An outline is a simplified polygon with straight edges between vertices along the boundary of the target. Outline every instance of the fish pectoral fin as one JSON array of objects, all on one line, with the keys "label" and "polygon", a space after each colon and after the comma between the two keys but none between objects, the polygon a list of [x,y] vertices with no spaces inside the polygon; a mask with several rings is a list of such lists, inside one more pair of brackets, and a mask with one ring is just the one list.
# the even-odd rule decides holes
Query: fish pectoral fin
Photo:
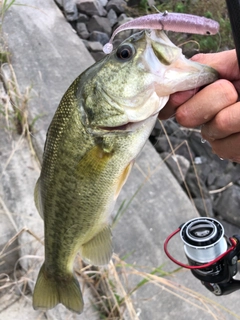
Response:
[{"label": "fish pectoral fin", "polygon": [[35,184],[34,194],[34,198],[35,204],[40,216],[41,216],[43,220],[44,219],[43,212],[42,213],[41,197],[39,188],[41,187],[39,185],[40,181],[40,177],[37,181],[36,186]]},{"label": "fish pectoral fin", "polygon": [[108,264],[111,258],[113,252],[112,243],[112,235],[110,226],[105,226],[102,230],[89,241],[87,243],[83,244],[80,250],[80,253],[84,261],[89,264],[96,265],[104,265]]},{"label": "fish pectoral fin", "polygon": [[126,182],[133,166],[134,162],[133,160],[132,162],[130,162],[119,177],[119,179],[117,183],[117,187],[114,195],[114,199],[115,201],[118,197],[121,190],[123,186]]},{"label": "fish pectoral fin", "polygon": [[83,301],[81,292],[78,280],[72,275],[71,277],[67,276],[66,278],[56,279],[53,277],[48,277],[45,270],[45,264],[43,264],[40,270],[33,294],[33,308],[35,309],[46,310],[54,308],[57,304],[62,303],[65,307],[74,312],[79,313],[83,312]]}]

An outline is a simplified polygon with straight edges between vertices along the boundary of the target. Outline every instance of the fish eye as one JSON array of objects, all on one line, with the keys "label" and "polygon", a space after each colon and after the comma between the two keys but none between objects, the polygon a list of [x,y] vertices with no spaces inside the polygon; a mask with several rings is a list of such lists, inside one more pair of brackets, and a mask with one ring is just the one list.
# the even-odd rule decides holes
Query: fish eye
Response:
[{"label": "fish eye", "polygon": [[129,44],[124,44],[118,48],[116,54],[117,58],[122,61],[126,61],[130,60],[133,55],[135,52],[135,50],[133,46]]}]

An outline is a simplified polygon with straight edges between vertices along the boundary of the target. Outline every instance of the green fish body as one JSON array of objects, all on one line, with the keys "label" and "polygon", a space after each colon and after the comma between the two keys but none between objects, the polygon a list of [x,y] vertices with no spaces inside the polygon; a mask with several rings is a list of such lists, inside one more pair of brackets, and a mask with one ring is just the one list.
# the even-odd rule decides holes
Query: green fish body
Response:
[{"label": "green fish body", "polygon": [[171,93],[198,87],[216,80],[217,76],[213,69],[187,60],[182,54],[181,50],[171,43],[164,33],[151,30],[138,33],[129,38],[110,54],[81,74],[72,84],[63,97],[50,125],[45,144],[41,174],[35,187],[35,200],[39,213],[44,218],[45,238],[45,261],[40,270],[33,296],[33,305],[35,309],[50,309],[61,303],[74,312],[81,313],[83,308],[83,302],[79,284],[73,272],[73,263],[78,251],[85,262],[95,265],[103,265],[108,263],[112,254],[112,239],[109,219],[118,195],[130,172],[134,161],[148,138],[155,123],[159,110],[164,107]]}]

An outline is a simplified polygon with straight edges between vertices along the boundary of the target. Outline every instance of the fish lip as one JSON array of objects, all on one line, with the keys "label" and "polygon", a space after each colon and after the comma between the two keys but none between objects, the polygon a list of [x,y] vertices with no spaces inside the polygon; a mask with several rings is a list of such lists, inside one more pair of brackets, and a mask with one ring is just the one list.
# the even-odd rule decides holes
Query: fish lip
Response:
[{"label": "fish lip", "polygon": [[124,124],[117,126],[113,127],[101,126],[97,128],[104,131],[106,131],[106,133],[121,133],[132,132],[136,130],[140,127],[148,120],[156,116],[159,112],[160,111],[158,111],[153,114],[145,119],[144,119],[140,121],[132,122],[128,122]]}]

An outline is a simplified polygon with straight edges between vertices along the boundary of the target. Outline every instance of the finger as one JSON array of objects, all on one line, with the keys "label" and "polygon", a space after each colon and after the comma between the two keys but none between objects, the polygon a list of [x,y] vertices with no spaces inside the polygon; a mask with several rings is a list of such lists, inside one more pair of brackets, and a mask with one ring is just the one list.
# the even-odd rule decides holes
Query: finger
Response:
[{"label": "finger", "polygon": [[224,78],[229,80],[231,81],[235,80],[239,80],[240,76],[237,59],[236,52],[235,50],[227,50],[229,51],[218,52],[220,53],[204,54],[198,54],[192,57],[191,60],[204,64],[208,65],[212,67],[218,71],[220,78]]},{"label": "finger", "polygon": [[159,118],[162,120],[167,119],[175,115],[177,107],[182,104],[188,100],[196,93],[198,89],[191,89],[193,90],[184,91],[175,93],[171,95],[169,100],[165,107],[161,110],[159,114]]},{"label": "finger", "polygon": [[226,137],[228,138],[212,141],[211,144],[214,153],[216,153],[219,157],[224,159],[228,159],[232,161],[240,163],[240,147],[236,147],[236,146],[240,146],[240,133],[239,133]]},{"label": "finger", "polygon": [[240,95],[240,80],[236,81],[234,81],[232,82],[235,88],[239,95]]},{"label": "finger", "polygon": [[190,99],[178,108],[176,112],[176,119],[182,126],[189,127],[195,127],[206,123],[212,119],[219,112],[226,107],[235,103],[238,99],[238,95],[232,83],[226,80],[222,79],[211,84],[204,88]]},{"label": "finger", "polygon": [[240,132],[240,102],[238,102],[228,107],[223,109],[209,122],[205,124],[202,128],[202,134],[203,138],[209,141],[226,138],[227,136]]}]

